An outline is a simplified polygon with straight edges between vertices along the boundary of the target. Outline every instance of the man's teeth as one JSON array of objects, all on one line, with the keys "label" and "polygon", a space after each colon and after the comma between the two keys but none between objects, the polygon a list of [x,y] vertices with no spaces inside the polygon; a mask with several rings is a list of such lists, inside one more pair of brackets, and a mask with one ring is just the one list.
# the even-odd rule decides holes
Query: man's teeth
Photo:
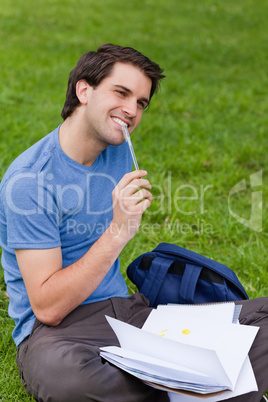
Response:
[{"label": "man's teeth", "polygon": [[127,126],[127,124],[118,118],[116,118],[112,117],[113,120],[122,126]]}]

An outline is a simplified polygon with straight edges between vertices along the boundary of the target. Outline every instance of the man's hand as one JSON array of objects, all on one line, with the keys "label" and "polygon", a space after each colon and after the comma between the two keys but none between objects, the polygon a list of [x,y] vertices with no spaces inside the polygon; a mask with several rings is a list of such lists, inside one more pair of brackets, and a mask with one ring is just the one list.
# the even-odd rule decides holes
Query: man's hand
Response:
[{"label": "man's hand", "polygon": [[116,236],[121,238],[124,243],[127,243],[136,233],[140,225],[143,212],[151,205],[152,198],[150,182],[142,177],[147,176],[147,172],[142,170],[138,170],[127,174],[123,177],[113,191],[112,195],[113,199],[113,219],[108,230]]}]

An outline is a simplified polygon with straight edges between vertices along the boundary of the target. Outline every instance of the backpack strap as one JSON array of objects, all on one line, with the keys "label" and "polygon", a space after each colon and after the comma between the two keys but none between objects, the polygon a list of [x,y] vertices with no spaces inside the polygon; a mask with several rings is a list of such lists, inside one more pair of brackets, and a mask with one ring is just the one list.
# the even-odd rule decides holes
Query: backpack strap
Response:
[{"label": "backpack strap", "polygon": [[196,287],[202,268],[202,266],[200,265],[186,264],[185,269],[183,274],[179,291],[181,297],[185,303],[194,303],[194,298]]},{"label": "backpack strap", "polygon": [[140,289],[140,293],[144,293],[150,301],[150,305],[153,305],[158,295],[160,288],[162,285],[165,277],[168,271],[170,266],[174,260],[160,257],[156,257],[152,262],[148,274],[145,279]]},{"label": "backpack strap", "polygon": [[241,294],[243,299],[248,299],[248,296],[244,288],[238,279],[236,274],[228,267],[218,262],[189,250],[183,248],[176,245],[163,242],[158,245],[153,251],[159,254],[163,254],[165,255],[181,257],[194,262],[208,268],[217,273],[218,273],[227,280],[232,283],[236,290]]}]

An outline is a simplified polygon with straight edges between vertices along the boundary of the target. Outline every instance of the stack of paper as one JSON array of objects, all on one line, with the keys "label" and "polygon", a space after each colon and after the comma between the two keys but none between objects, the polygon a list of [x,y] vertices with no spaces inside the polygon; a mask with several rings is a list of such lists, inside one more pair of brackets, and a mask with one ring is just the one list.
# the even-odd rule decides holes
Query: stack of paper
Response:
[{"label": "stack of paper", "polygon": [[[248,358],[248,353],[258,331],[257,327],[233,324],[233,320],[238,311],[234,303],[221,303],[221,304],[181,306],[160,306],[151,312],[142,329],[137,328],[108,316],[107,319],[117,336],[121,347],[110,346],[101,348],[101,356],[122,369],[155,387],[163,388],[175,392],[184,392],[184,398],[191,398],[189,402],[195,401],[197,396],[209,397],[208,401],[223,400],[225,395],[218,396],[219,392],[228,391],[229,398],[234,395],[257,390],[257,386],[250,362]],[[172,402],[182,401],[181,396],[170,392],[170,398]]]}]

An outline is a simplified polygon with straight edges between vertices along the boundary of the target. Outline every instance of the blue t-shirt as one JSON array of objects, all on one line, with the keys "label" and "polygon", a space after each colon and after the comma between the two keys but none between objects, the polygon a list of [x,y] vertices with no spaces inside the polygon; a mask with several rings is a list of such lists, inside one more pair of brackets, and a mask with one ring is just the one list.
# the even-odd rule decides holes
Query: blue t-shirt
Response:
[{"label": "blue t-shirt", "polygon": [[[91,167],[82,165],[68,157],[61,148],[59,141],[59,126],[58,128],[24,152],[12,163],[2,180],[0,188],[0,244],[2,248],[2,265],[4,269],[4,276],[10,301],[9,306],[9,314],[15,321],[15,328],[12,335],[17,346],[23,339],[30,334],[35,318],[34,314],[31,308],[24,283],[16,260],[15,249],[47,249],[61,246],[62,251],[63,269],[81,258],[108,227],[113,217],[112,194],[113,189],[126,172],[131,171],[132,162],[126,141],[121,146],[108,146],[98,157]],[[94,302],[117,296],[122,297],[127,297],[127,287],[120,271],[119,259],[117,259],[99,286],[84,303]]]}]

